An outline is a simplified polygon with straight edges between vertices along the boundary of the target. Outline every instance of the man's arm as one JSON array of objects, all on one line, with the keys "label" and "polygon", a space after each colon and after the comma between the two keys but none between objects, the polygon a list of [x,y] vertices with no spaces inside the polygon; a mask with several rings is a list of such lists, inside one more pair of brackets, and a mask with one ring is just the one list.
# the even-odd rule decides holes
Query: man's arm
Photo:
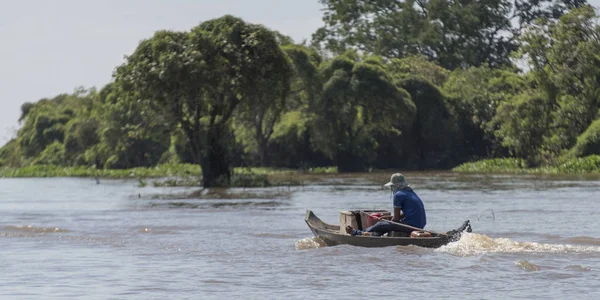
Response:
[{"label": "man's arm", "polygon": [[401,209],[402,209],[403,205],[403,200],[402,193],[399,192],[394,194],[393,199],[394,217],[393,215],[392,221],[397,222],[402,219],[404,215]]},{"label": "man's arm", "polygon": [[393,222],[397,222],[402,219],[404,215],[400,207],[394,207],[394,215],[392,219]]}]

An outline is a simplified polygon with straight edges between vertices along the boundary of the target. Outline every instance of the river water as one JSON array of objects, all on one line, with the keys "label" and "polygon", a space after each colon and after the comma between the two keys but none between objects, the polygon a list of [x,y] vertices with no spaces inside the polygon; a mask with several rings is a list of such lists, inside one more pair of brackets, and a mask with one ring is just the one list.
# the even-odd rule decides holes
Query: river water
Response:
[{"label": "river water", "polygon": [[471,220],[473,232],[465,234],[461,240],[438,249],[407,247],[365,248],[349,246],[324,247],[314,238],[304,221],[305,210],[311,209],[326,222],[338,223],[340,210],[358,209],[391,209],[390,192],[380,186],[390,178],[388,173],[349,174],[297,177],[306,184],[302,186],[253,189],[202,190],[196,188],[175,188],[139,187],[137,180],[104,180],[55,178],[41,179],[0,179],[0,299],[363,299],[367,298],[496,299],[518,298],[537,299],[592,299],[600,297],[600,178],[566,177],[468,175],[441,173],[405,173],[408,181],[424,201],[428,219],[427,229],[444,232],[459,227],[465,219]]}]

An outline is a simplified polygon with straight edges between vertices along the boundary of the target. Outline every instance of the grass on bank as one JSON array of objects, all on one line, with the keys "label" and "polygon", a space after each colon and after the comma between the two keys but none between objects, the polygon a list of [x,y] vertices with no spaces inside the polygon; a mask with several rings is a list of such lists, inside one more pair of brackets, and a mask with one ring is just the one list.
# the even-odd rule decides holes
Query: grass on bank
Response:
[{"label": "grass on bank", "polygon": [[0,168],[0,177],[16,178],[23,177],[88,177],[111,178],[119,179],[120,178],[144,178],[167,177],[190,176],[201,176],[201,166],[189,164],[178,164],[176,165],[161,165],[154,167],[144,167],[128,169],[98,169],[91,167],[80,166],[72,167],[65,167],[49,165],[37,165],[20,168]]},{"label": "grass on bank", "polygon": [[[98,169],[91,167],[78,166],[76,167],[65,167],[49,165],[38,165],[21,168],[0,168],[0,177],[8,178],[31,177],[88,177],[111,178],[119,179],[122,178],[148,178],[171,177],[202,176],[202,172],[199,165],[191,164],[165,164],[154,167],[143,167],[127,169]],[[309,173],[319,174],[322,173],[337,173],[336,167],[328,167],[326,168],[317,168],[305,170],[284,169],[262,168],[234,168],[234,174],[245,175],[263,175],[286,174]]]},{"label": "grass on bank", "polygon": [[[201,186],[201,178],[202,172],[199,165],[189,164],[165,164],[154,167],[144,167],[128,169],[97,169],[90,167],[64,167],[49,165],[38,165],[21,168],[0,168],[0,178],[24,178],[47,177],[94,177],[108,179],[138,179],[138,185],[142,187],[149,186],[149,180],[154,187]],[[286,175],[303,174],[314,174],[337,173],[337,167],[323,167],[305,170],[262,168],[235,168],[230,185],[232,187],[256,187],[302,185],[301,181],[292,179]]]},{"label": "grass on bank", "polygon": [[453,171],[463,173],[511,173],[534,174],[566,174],[600,174],[600,155],[591,155],[586,157],[566,159],[555,165],[549,166],[544,166],[529,168],[524,159],[510,158],[501,158],[482,160],[463,164],[454,168]]}]

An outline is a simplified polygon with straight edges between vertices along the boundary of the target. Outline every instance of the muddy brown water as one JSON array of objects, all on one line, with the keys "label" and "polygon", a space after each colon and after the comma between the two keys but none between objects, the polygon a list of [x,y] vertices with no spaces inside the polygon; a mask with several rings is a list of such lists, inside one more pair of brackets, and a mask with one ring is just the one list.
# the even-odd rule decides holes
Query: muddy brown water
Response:
[{"label": "muddy brown water", "polygon": [[0,299],[363,299],[373,297],[451,299],[595,299],[600,295],[600,182],[598,177],[511,175],[462,175],[449,172],[407,173],[406,178],[425,202],[429,230],[446,231],[460,226],[464,220],[470,219],[474,231],[456,242],[435,250],[413,247],[362,248],[350,246],[324,247],[315,239],[303,220],[306,209],[311,209],[326,222],[339,223],[339,211],[349,209],[391,209],[390,192],[380,186],[390,178],[388,173],[295,176],[305,185],[254,189],[203,190],[192,188],[137,187],[137,180],[104,180],[56,178],[40,179],[0,179]]}]

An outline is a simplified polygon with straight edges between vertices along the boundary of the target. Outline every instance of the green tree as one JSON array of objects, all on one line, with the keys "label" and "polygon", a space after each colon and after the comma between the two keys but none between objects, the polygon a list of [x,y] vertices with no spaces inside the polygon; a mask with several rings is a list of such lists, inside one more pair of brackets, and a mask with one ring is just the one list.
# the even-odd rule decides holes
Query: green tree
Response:
[{"label": "green tree", "polygon": [[557,18],[569,9],[581,6],[586,1],[515,0],[456,1],[436,0],[410,0],[406,1],[394,0],[320,0],[325,7],[324,19],[325,25],[313,34],[313,43],[337,54],[352,48],[390,58],[401,58],[408,55],[421,54],[451,70],[459,67],[476,66],[487,63],[493,67],[510,65],[510,53],[518,48],[515,38],[519,36],[522,27],[543,16]]},{"label": "green tree", "polygon": [[[68,124],[82,114],[89,110],[96,93],[94,89],[87,90],[79,88],[72,94],[62,94],[50,99],[43,99],[33,104],[26,104],[22,106],[22,111],[21,120],[23,124],[18,133],[17,139],[18,151],[22,157],[22,163],[26,165],[40,161],[35,159],[39,155],[49,146],[57,142],[62,144],[64,141]],[[60,161],[62,165],[67,161],[63,158],[54,162]]]},{"label": "green tree", "polygon": [[457,69],[451,72],[443,86],[443,90],[457,115],[460,125],[460,130],[465,137],[466,144],[462,151],[476,157],[486,157],[506,154],[504,149],[495,136],[495,125],[491,122],[496,113],[497,107],[502,103],[507,101],[527,88],[527,82],[525,78],[512,70],[492,69],[487,66],[482,66],[463,69]]},{"label": "green tree", "polygon": [[508,148],[513,156],[526,159],[531,166],[539,163],[540,155],[540,150],[544,141],[544,137],[547,133],[551,122],[550,115],[552,109],[544,94],[534,91],[526,91],[503,103],[498,106],[497,113],[492,121],[498,125],[498,129],[494,132],[501,140],[502,145]]},{"label": "green tree", "polygon": [[415,56],[409,56],[401,59],[395,58],[390,59],[387,68],[394,77],[399,80],[411,78],[418,78],[426,80],[439,87],[443,86],[450,74],[450,71],[428,60],[423,55],[417,55]]},{"label": "green tree", "polygon": [[406,162],[409,168],[425,169],[450,167],[457,163],[460,153],[454,151],[463,142],[463,137],[459,127],[457,117],[447,98],[438,87],[428,81],[421,78],[408,78],[399,82],[398,86],[407,91],[416,107],[416,113],[413,122],[399,144],[406,149],[401,159]]},{"label": "green tree", "polygon": [[119,169],[137,167],[147,167],[156,165],[169,148],[171,141],[172,125],[155,112],[146,108],[142,103],[131,100],[126,92],[122,91],[118,85],[111,83],[101,89],[97,98],[97,106],[94,112],[88,117],[75,120],[71,125],[70,135],[65,141],[66,148],[77,154],[78,160],[84,160],[87,165],[94,165],[98,168]]},{"label": "green tree", "polygon": [[[310,103],[319,95],[320,81],[317,68],[321,60],[319,55],[313,50],[300,45],[288,45],[281,47],[288,58],[292,68],[292,74],[289,81],[282,81],[271,88],[269,97],[270,101],[262,101],[250,107],[242,106],[234,124],[237,139],[245,148],[245,152],[251,156],[257,155],[259,164],[263,166],[271,164],[269,148],[273,138],[282,136],[281,132],[276,132],[276,128],[281,128],[282,117],[288,114],[301,114],[292,118],[297,121],[306,120]],[[286,118],[282,121],[288,122],[291,118]],[[306,127],[300,124],[297,129]],[[287,131],[290,127],[286,127],[283,131]]]},{"label": "green tree", "polygon": [[569,154],[573,156],[580,157],[592,155],[600,155],[600,119],[597,119],[591,124],[585,132],[578,137],[576,145],[571,149]]},{"label": "green tree", "polygon": [[291,83],[290,96],[285,113],[275,127],[273,134],[272,153],[278,154],[276,164],[284,167],[307,168],[313,166],[331,165],[328,159],[311,145],[312,137],[315,133],[311,131],[311,121],[315,118],[312,108],[319,103],[322,91],[322,79],[319,73],[319,68],[323,61],[322,57],[314,49],[299,45],[291,45],[283,48],[292,62],[294,73]]},{"label": "green tree", "polygon": [[65,151],[64,146],[60,141],[55,141],[49,145],[33,160],[32,165],[49,165],[60,166],[66,164],[65,157]]},{"label": "green tree", "polygon": [[364,171],[374,159],[375,150],[378,146],[375,137],[375,133],[390,132],[400,133],[398,129],[408,128],[414,119],[415,107],[406,91],[399,88],[395,85],[391,76],[385,69],[385,65],[381,59],[376,57],[369,57],[362,59],[354,53],[349,52],[323,64],[320,70],[320,75],[324,82],[321,96],[318,103],[312,106],[314,112],[313,133],[313,140],[317,148],[334,160],[339,171]]},{"label": "green tree", "polygon": [[551,111],[550,124],[544,140],[543,147],[551,156],[555,156],[575,145],[577,136],[586,130],[593,120],[597,118],[600,105],[600,58],[600,28],[597,24],[597,16],[592,6],[584,6],[577,9],[572,10],[555,22],[545,19],[541,19],[527,30],[521,39],[522,46],[518,57],[525,58],[532,67],[532,79],[536,86],[544,93]]},{"label": "green tree", "polygon": [[201,164],[203,175],[203,186],[208,187],[229,184],[231,169],[228,143],[232,140],[230,121],[236,109],[242,102],[245,107],[251,107],[253,102],[268,101],[272,85],[290,78],[290,66],[274,35],[262,26],[249,24],[233,16],[225,16],[218,19],[207,21],[187,32],[158,31],[151,39],[143,40],[134,52],[116,72],[116,82],[133,94],[133,98],[158,111],[166,114],[168,120],[179,124],[188,137],[194,162]]},{"label": "green tree", "polygon": [[21,156],[18,150],[17,140],[13,138],[0,149],[0,167],[4,167],[6,166],[13,167],[17,167],[21,165]]},{"label": "green tree", "polygon": [[518,33],[527,26],[532,24],[537,20],[542,18],[545,19],[555,21],[572,9],[580,8],[588,4],[586,0],[515,0],[514,5],[513,18],[515,18],[518,23],[517,32]]},{"label": "green tree", "polygon": [[27,102],[21,105],[21,115],[18,121],[20,122],[24,120],[28,115],[32,108],[35,107],[35,104],[30,102]]}]

